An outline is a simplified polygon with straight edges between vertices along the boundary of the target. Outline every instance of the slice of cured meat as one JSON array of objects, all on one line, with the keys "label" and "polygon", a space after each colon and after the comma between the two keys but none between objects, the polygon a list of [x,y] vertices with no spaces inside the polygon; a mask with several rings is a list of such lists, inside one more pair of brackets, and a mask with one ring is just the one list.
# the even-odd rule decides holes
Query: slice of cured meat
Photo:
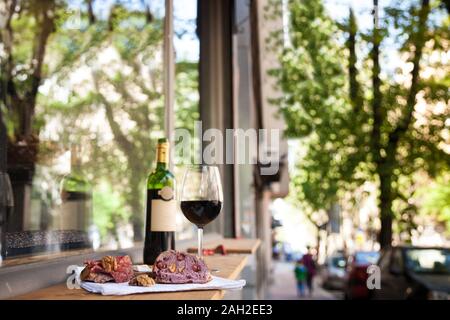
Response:
[{"label": "slice of cured meat", "polygon": [[133,268],[132,266],[132,262],[129,256],[117,256],[119,257],[115,257],[117,264],[117,265],[116,269],[110,272],[111,275],[117,283],[127,282],[131,280],[133,278],[134,274]]},{"label": "slice of cured meat", "polygon": [[170,250],[161,253],[157,258],[153,267],[153,271],[156,278],[156,283],[170,283],[174,284],[193,283],[205,283],[211,280],[211,275],[204,261],[200,259],[195,255],[179,252],[174,250]]},{"label": "slice of cured meat", "polygon": [[107,256],[99,260],[89,260],[85,262],[85,267],[80,275],[81,280],[86,281],[92,281],[98,283],[103,283],[113,281],[118,283],[130,281],[133,277],[134,274],[132,266],[132,262],[129,256],[119,256],[115,257],[111,256]]}]

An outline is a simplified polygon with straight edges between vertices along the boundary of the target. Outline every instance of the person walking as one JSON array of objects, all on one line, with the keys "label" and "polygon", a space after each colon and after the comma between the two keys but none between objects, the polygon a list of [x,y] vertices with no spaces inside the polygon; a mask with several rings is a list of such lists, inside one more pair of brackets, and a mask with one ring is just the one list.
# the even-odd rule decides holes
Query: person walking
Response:
[{"label": "person walking", "polygon": [[307,253],[303,255],[301,261],[305,267],[307,271],[306,282],[306,284],[308,288],[309,295],[312,296],[313,292],[313,281],[314,277],[316,274],[316,266],[315,262],[311,253],[311,249],[308,245],[307,249]]},{"label": "person walking", "polygon": [[305,294],[305,289],[307,274],[307,270],[301,260],[300,260],[296,262],[295,268],[294,270],[297,283],[297,293],[299,297],[303,297]]}]

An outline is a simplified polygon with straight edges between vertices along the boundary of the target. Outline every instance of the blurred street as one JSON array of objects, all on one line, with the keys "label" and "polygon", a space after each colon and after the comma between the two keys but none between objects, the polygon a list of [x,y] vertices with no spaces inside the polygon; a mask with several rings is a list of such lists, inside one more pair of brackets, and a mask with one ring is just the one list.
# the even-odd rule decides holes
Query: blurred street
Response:
[{"label": "blurred street", "polygon": [[339,300],[343,298],[342,292],[338,291],[332,291],[326,290],[321,287],[321,281],[320,275],[316,276],[314,280],[314,288],[312,296],[298,297],[296,290],[296,282],[293,270],[295,265],[291,262],[274,261],[274,268],[273,281],[270,285],[268,293],[267,299],[277,300],[281,299],[294,300]]}]

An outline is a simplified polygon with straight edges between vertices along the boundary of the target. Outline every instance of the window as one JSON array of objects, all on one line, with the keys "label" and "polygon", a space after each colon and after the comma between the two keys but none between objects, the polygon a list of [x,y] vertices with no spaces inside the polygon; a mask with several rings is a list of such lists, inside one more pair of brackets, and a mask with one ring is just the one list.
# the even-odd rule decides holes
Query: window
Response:
[{"label": "window", "polygon": [[376,264],[379,258],[379,253],[377,252],[357,252],[355,255],[355,264],[358,265],[365,265]]},{"label": "window", "polygon": [[[0,63],[2,69],[0,91],[0,106],[8,135],[8,171],[12,185],[15,203],[14,210],[3,225],[3,246],[7,259],[27,255],[78,249],[119,248],[130,247],[144,238],[145,206],[144,196],[146,178],[153,165],[157,138],[164,136],[164,74],[163,53],[165,1],[61,1],[45,0],[37,5],[35,1],[18,1],[13,9],[1,13],[11,16],[10,33],[0,38]],[[196,0],[174,0],[174,17],[176,59],[175,126],[192,129],[194,120],[198,120],[198,41],[195,34]],[[192,225],[185,222],[179,213],[180,238],[192,237]],[[180,168],[173,168],[178,180],[182,172]]]},{"label": "window", "polygon": [[[250,2],[239,1],[236,3],[235,16],[236,33],[234,37],[236,52],[235,58],[236,72],[240,75],[234,80],[238,83],[235,94],[236,96],[235,127],[245,130],[257,127],[257,113],[253,96],[252,62],[252,58],[249,54],[251,51],[251,26],[250,19],[251,11]],[[238,234],[244,237],[252,238],[256,236],[255,193],[253,166],[250,164],[239,164],[237,170],[235,187],[238,191],[236,196],[238,205],[237,210],[239,214],[239,227]],[[238,140],[238,144],[236,150],[236,158],[252,157],[252,154],[256,154],[256,146],[250,145],[245,137]]]},{"label": "window", "polygon": [[441,274],[450,274],[450,250],[444,249],[422,249],[410,249],[406,251],[406,265],[408,269],[414,272],[420,273]]},{"label": "window", "polygon": [[345,268],[346,266],[346,261],[345,257],[335,257],[331,259],[331,265],[336,268]]}]

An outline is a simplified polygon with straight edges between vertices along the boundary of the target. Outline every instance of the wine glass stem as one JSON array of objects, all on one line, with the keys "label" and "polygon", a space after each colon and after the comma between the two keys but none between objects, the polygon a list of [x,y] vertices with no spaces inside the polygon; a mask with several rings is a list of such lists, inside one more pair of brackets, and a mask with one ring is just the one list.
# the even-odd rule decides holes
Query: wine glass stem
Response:
[{"label": "wine glass stem", "polygon": [[198,255],[200,259],[203,259],[203,227],[198,227]]}]

